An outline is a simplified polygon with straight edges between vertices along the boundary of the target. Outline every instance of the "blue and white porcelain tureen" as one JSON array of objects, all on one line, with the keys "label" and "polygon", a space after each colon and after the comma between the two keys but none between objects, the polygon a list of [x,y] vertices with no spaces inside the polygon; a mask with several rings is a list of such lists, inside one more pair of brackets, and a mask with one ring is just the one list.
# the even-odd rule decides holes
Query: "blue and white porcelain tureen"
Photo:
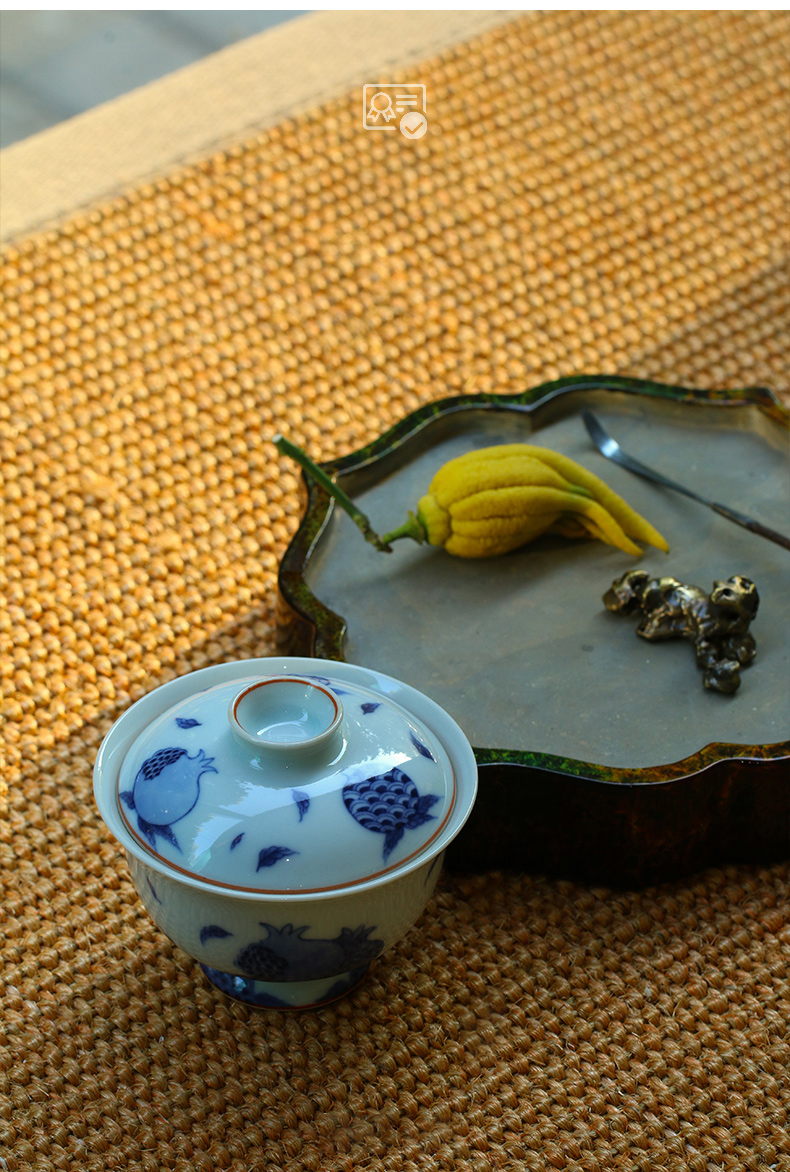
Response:
[{"label": "blue and white porcelain tureen", "polygon": [[175,942],[200,961],[211,980],[226,992],[254,1004],[301,1006],[318,1004],[353,987],[373,959],[397,940],[422,911],[435,885],[444,849],[461,828],[475,799],[476,765],[470,745],[454,721],[431,700],[397,680],[355,665],[308,659],[266,659],[219,665],[164,684],[125,713],[106,737],[96,762],[95,793],[102,816],[127,852],[135,885],[153,919]]}]

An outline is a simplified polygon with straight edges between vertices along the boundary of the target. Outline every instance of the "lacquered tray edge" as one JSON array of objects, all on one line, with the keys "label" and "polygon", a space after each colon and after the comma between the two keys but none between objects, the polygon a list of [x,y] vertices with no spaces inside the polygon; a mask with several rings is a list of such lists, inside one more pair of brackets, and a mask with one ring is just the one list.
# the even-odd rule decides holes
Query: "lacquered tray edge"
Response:
[{"label": "lacquered tray edge", "polygon": [[451,870],[478,872],[509,869],[554,875],[621,888],[670,881],[709,867],[740,863],[765,865],[790,859],[790,759],[784,757],[769,761],[718,760],[694,773],[660,784],[605,784],[578,776],[558,777],[546,769],[490,763],[480,765],[477,803],[462,833],[447,852],[446,865]]},{"label": "lacquered tray edge", "polygon": [[450,397],[425,404],[399,421],[366,446],[335,460],[322,463],[321,467],[332,477],[359,470],[388,452],[393,451],[437,418],[469,408],[519,410],[529,414],[556,398],[580,391],[608,390],[679,403],[710,405],[715,404],[727,408],[752,406],[774,422],[790,431],[790,412],[774,396],[769,388],[757,386],[726,390],[694,388],[614,375],[579,375],[550,381],[515,395],[475,394]]}]

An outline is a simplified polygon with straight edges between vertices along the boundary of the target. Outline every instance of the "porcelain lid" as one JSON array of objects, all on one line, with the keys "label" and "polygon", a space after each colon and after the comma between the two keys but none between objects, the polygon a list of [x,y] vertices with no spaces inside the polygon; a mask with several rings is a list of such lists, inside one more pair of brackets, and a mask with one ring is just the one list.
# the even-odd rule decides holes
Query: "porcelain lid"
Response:
[{"label": "porcelain lid", "polygon": [[381,693],[353,683],[310,675],[258,676],[226,682],[191,694],[156,718],[136,739],[123,759],[118,782],[118,808],[129,832],[154,856],[179,872],[225,888],[272,893],[322,891],[354,885],[397,869],[429,846],[446,826],[457,797],[452,763],[438,737],[413,714]]}]

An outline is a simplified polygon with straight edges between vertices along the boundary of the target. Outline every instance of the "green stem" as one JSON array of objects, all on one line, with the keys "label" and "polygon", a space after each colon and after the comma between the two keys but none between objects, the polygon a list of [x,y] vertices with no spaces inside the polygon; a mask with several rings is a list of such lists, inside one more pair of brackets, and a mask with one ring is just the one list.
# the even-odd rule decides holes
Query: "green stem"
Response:
[{"label": "green stem", "polygon": [[292,458],[339,504],[358,527],[367,541],[380,551],[391,552],[391,548],[386,538],[381,538],[374,530],[367,515],[362,512],[345,493],[303,450],[281,435],[276,435],[272,441],[281,453]]},{"label": "green stem", "polygon": [[408,515],[408,520],[398,528],[385,535],[381,540],[388,543],[399,539],[405,537],[412,539],[421,544],[425,542],[427,538],[425,527],[418,517],[414,512],[410,511]]}]

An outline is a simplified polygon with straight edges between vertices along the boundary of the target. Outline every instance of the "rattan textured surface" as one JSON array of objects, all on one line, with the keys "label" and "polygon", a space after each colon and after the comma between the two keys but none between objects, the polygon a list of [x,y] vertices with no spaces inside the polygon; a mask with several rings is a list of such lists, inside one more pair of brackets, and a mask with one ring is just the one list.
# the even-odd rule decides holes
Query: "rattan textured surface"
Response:
[{"label": "rattan textured surface", "polygon": [[410,71],[428,84],[430,131],[418,142],[363,131],[357,91],[5,249],[2,388],[4,777],[0,929],[0,1168],[7,1172],[61,1169],[200,1172],[614,1169],[790,1170],[790,869],[729,868],[646,891],[621,893],[524,875],[444,876],[424,919],[347,1000],[304,1014],[253,1011],[227,999],[153,926],[135,896],[122,854],[97,817],[91,793],[92,762],[103,734],[131,700],[174,675],[215,662],[274,651],[276,569],[302,508],[299,480],[270,441],[281,430],[322,460],[357,448],[423,402],[464,391],[514,392],[567,373],[607,371],[705,387],[769,386],[788,404],[788,15],[784,13],[531,13]]}]

